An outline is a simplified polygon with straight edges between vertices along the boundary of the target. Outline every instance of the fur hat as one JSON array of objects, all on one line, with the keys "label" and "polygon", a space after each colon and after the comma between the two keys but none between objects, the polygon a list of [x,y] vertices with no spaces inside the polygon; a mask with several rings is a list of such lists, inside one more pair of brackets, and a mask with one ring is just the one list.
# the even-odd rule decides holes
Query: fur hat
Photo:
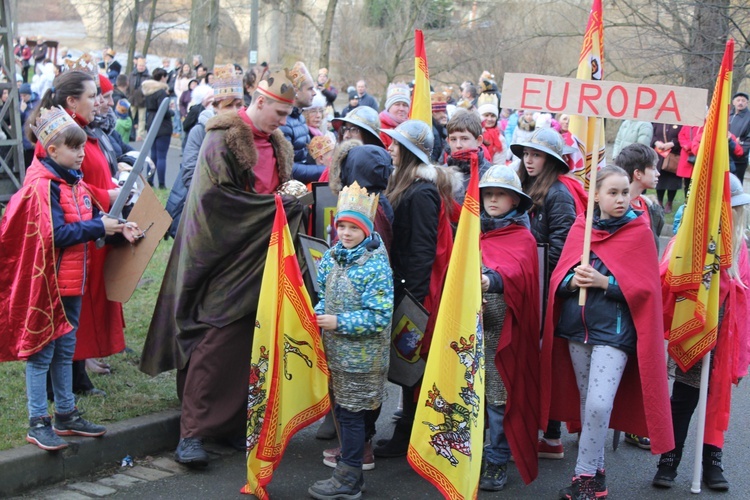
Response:
[{"label": "fur hat", "polygon": [[402,82],[389,84],[387,91],[387,97],[384,110],[389,110],[392,105],[398,102],[403,102],[410,106],[411,104],[411,95],[409,87]]}]

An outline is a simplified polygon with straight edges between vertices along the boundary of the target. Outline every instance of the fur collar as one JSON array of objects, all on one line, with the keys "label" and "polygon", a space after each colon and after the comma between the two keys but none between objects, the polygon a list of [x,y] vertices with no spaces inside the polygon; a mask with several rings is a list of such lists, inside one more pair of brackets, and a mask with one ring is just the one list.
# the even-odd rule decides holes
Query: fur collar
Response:
[{"label": "fur collar", "polygon": [[349,140],[339,144],[334,153],[331,165],[329,171],[329,186],[334,195],[338,195],[342,188],[341,173],[342,164],[346,161],[348,154],[354,147],[360,146],[364,143],[358,140]]},{"label": "fur collar", "polygon": [[[206,131],[215,130],[225,130],[225,142],[227,147],[235,156],[241,168],[251,170],[257,163],[257,151],[255,147],[252,130],[237,113],[221,113],[209,120],[206,125]],[[277,129],[268,137],[276,154],[280,185],[290,180],[291,176],[294,153],[291,144],[285,138],[282,132]]]},{"label": "fur collar", "polygon": [[448,181],[451,184],[453,192],[463,189],[463,175],[457,170],[451,167],[438,166],[430,164],[425,164],[423,163],[417,168],[416,173],[417,178],[431,182],[437,185],[438,183],[438,174],[437,169],[441,169],[445,174]]},{"label": "fur collar", "polygon": [[168,90],[168,86],[167,83],[153,80],[145,80],[141,85],[141,89],[145,97],[153,94],[161,90]]}]

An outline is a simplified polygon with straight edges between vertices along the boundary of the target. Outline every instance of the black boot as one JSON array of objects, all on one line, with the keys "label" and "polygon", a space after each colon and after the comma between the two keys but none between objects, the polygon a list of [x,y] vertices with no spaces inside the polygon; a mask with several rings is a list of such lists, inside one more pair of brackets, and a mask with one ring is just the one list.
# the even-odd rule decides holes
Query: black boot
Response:
[{"label": "black boot", "polygon": [[729,491],[729,484],[727,480],[723,475],[722,457],[723,453],[721,448],[711,445],[703,444],[703,458],[702,462],[703,468],[703,481],[708,488],[717,491]]},{"label": "black boot", "polygon": [[374,448],[374,453],[375,457],[384,458],[389,458],[405,456],[407,453],[409,444],[412,422],[406,422],[403,417],[397,423],[395,427],[394,432],[390,440],[383,444]]},{"label": "black boot", "polygon": [[674,450],[661,455],[658,465],[658,469],[651,484],[656,487],[669,488],[674,485],[677,474],[677,469],[681,460],[682,452]]},{"label": "black boot", "polygon": [[361,498],[361,489],[363,485],[361,468],[353,467],[347,465],[339,461],[331,478],[317,482],[308,489],[308,493],[314,498],[321,500],[332,500],[336,499],[355,500]]},{"label": "black boot", "polygon": [[330,440],[336,437],[336,429],[333,417],[333,412],[332,410],[327,413],[323,422],[318,429],[316,433],[316,439],[326,440]]}]

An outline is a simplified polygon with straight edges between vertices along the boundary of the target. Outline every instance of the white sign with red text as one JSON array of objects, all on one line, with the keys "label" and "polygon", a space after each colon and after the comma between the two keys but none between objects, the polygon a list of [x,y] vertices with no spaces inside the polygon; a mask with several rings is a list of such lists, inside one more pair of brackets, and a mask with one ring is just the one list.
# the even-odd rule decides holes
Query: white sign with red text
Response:
[{"label": "white sign with red text", "polygon": [[505,73],[504,77],[501,102],[501,107],[506,108],[584,116],[634,120],[660,123],[698,126],[703,125],[706,113],[707,89],[649,84],[626,83],[611,81],[584,80],[531,74]]}]

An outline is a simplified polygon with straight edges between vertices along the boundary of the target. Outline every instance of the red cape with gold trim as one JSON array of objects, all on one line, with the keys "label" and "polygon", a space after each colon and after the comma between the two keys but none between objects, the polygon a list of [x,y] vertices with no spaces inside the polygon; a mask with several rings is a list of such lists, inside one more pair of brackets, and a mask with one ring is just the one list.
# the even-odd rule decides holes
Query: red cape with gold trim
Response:
[{"label": "red cape with gold trim", "polygon": [[[674,440],[667,378],[660,282],[658,278],[658,262],[655,246],[642,244],[653,239],[653,235],[644,217],[638,217],[612,234],[595,228],[592,232],[591,251],[597,255],[617,279],[629,305],[637,332],[637,357],[630,356],[617,393],[609,427],[651,438],[652,454],[666,453],[674,448]],[[542,420],[580,421],[580,396],[568,350],[568,340],[554,337],[554,330],[560,315],[560,302],[556,300],[555,292],[569,270],[581,262],[586,218],[579,215],[571,229],[558,264],[551,278],[547,315],[544,330],[541,361]],[[552,398],[552,385],[556,390]]]},{"label": "red cape with gold trim", "polygon": [[40,350],[51,341],[71,331],[73,327],[67,321],[59,293],[56,276],[50,196],[50,184],[56,176],[35,158],[26,174],[23,187],[11,199],[0,225],[0,314],[3,319],[3,326],[0,330],[0,361],[12,361],[26,359]]},{"label": "red cape with gold trim", "polygon": [[539,350],[540,304],[534,298],[539,296],[538,262],[536,241],[528,229],[518,225],[512,225],[483,234],[480,239],[483,264],[501,274],[504,286],[504,298],[507,308],[497,352],[486,354],[494,357],[494,362],[505,384],[508,396],[503,424],[519,473],[527,485],[538,476],[537,442],[538,432],[541,427],[539,400],[537,396],[540,390]]}]

